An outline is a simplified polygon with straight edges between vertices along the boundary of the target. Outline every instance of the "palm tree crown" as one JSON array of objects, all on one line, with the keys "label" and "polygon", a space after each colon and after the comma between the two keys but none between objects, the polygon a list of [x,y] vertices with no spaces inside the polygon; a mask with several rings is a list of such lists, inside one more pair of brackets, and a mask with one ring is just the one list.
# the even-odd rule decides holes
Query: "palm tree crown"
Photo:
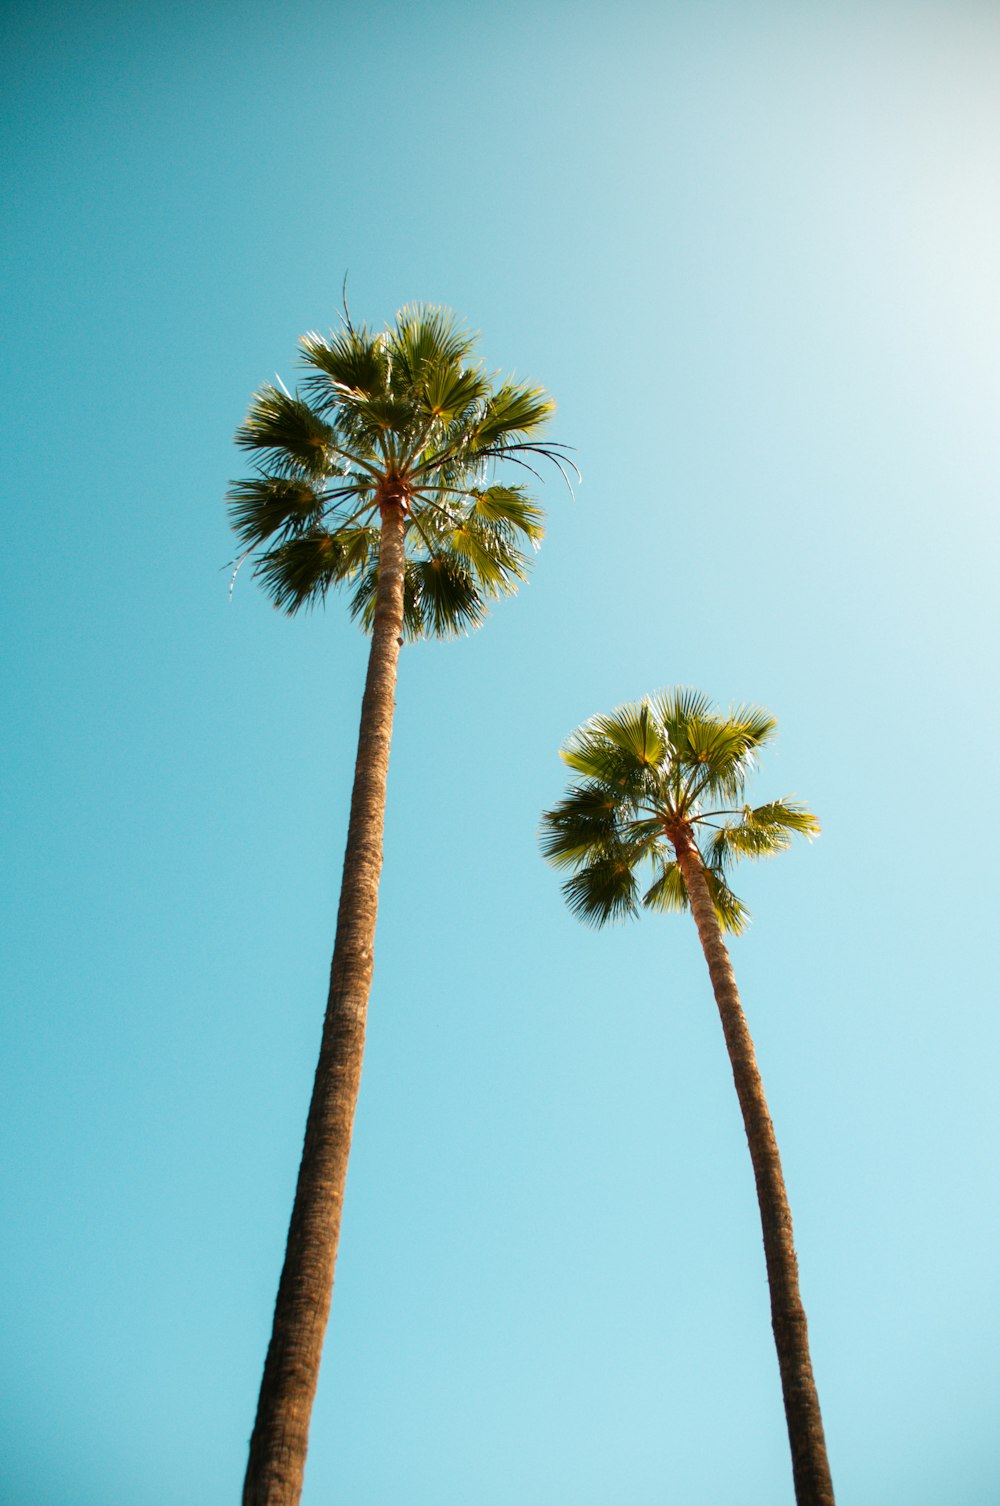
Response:
[{"label": "palm tree crown", "polygon": [[766,857],[787,847],[793,833],[817,834],[820,823],[803,805],[789,798],[754,807],[742,803],[745,784],[760,750],[772,737],[777,723],[765,710],[741,705],[722,715],[701,693],[675,688],[591,719],[573,733],[561,751],[562,758],[579,776],[564,799],[543,817],[541,847],[554,865],[575,870],[563,887],[569,907],[584,921],[595,926],[636,914],[640,907],[660,911],[688,909],[689,897],[677,853],[694,845],[700,855],[716,915],[724,931],[740,932],[750,915],[728,884],[728,871],[735,859]]},{"label": "palm tree crown", "polygon": [[495,463],[507,459],[534,474],[532,460],[546,457],[565,470],[563,447],[536,437],[555,407],[543,389],[489,374],[473,358],[476,340],[445,310],[412,305],[401,310],[392,326],[374,334],[349,322],[326,338],[312,332],[299,342],[307,373],[300,393],[269,384],[255,394],[236,443],[258,456],[257,475],[233,484],[228,495],[233,526],[259,580],[278,608],[290,613],[322,599],[332,585],[348,588],[351,615],[371,630],[378,579],[381,517],[387,504],[400,504],[405,517],[404,636],[451,635],[480,625],[489,599],[515,590],[528,568],[525,547],[535,548],[542,537],[542,514],[522,486],[490,484]]}]

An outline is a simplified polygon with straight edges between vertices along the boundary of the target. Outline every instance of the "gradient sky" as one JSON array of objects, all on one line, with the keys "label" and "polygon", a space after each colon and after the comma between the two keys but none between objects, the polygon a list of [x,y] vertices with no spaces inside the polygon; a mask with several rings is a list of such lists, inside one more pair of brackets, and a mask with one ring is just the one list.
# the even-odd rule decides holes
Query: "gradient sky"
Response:
[{"label": "gradient sky", "polygon": [[314,1423],[303,1506],[791,1506],[792,1493],[751,1171],[715,1010],[691,920],[667,916],[594,935],[573,921],[536,849],[537,816],[564,788],[556,747],[584,717],[675,682],[771,708],[781,729],[753,790],[806,798],[825,823],[822,840],[741,875],[755,924],[732,948],[784,1158],[834,1478],[845,1506],[990,1506],[1000,1498],[995,920],[1000,334],[1000,11],[991,3],[579,3],[515,0],[491,13],[461,3],[87,4],[8,7],[2,51],[8,313],[3,382],[7,850],[1,1506],[201,1506],[238,1500],[324,1004],[366,649],[340,604],[290,622],[243,577],[227,602],[225,486],[245,468],[231,441],[253,388],[277,374],[293,383],[297,336],[335,323],[345,271],[354,317],[379,324],[412,299],[448,304],[482,332],[487,363],[546,384],[585,478],[575,497],[546,484],[550,530],[531,583],[472,639],[403,651],[372,1013],[334,1305]]}]

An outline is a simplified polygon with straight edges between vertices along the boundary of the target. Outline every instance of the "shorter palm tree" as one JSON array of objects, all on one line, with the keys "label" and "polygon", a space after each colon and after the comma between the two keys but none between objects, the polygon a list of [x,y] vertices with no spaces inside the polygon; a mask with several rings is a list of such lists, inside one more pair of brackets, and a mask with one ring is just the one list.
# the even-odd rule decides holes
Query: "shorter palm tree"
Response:
[{"label": "shorter palm tree", "polygon": [[754,808],[743,803],[745,783],[760,750],[773,736],[776,721],[759,707],[741,706],[721,715],[697,692],[677,688],[591,719],[572,734],[560,754],[577,776],[565,799],[543,815],[542,848],[549,862],[573,872],[562,888],[570,908],[583,922],[597,926],[637,914],[640,909],[693,911],[722,1023],[750,1150],[761,1218],[772,1314],[798,1506],[833,1506],[834,1497],[798,1279],[791,1218],[775,1135],[723,932],[741,932],[749,914],[728,884],[730,864],[743,857],[762,858],[787,848],[794,834],[814,835],[820,830],[816,818],[796,800],[780,799]]}]

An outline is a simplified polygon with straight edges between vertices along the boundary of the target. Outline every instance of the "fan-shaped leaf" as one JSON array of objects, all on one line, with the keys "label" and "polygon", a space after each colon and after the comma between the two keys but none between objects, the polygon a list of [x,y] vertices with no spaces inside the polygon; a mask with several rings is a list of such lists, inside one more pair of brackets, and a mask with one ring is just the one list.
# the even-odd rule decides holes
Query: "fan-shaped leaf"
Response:
[{"label": "fan-shaped leaf", "polygon": [[514,383],[505,383],[487,402],[482,416],[475,428],[475,442],[481,451],[490,451],[522,435],[529,434],[543,425],[554,413],[554,405],[542,389]]},{"label": "fan-shaped leaf", "polygon": [[596,850],[603,850],[616,836],[619,814],[616,801],[603,785],[587,783],[574,788],[554,809],[543,814],[540,837],[543,854],[557,866],[574,865]]},{"label": "fan-shaped leaf", "polygon": [[638,886],[631,866],[625,857],[613,854],[598,859],[577,871],[563,886],[563,893],[570,909],[581,920],[596,927],[625,918],[636,913],[638,906]]},{"label": "fan-shaped leaf", "polygon": [[470,357],[475,350],[476,338],[447,310],[437,307],[421,305],[408,305],[399,311],[392,334],[392,349],[402,376],[411,390],[425,381],[430,367],[453,368]]},{"label": "fan-shaped leaf", "polygon": [[323,599],[330,585],[349,578],[357,572],[354,557],[356,548],[342,536],[332,535],[324,530],[314,530],[307,534],[291,539],[261,555],[256,563],[255,572],[277,607],[291,615],[305,605],[311,605]]},{"label": "fan-shaped leaf", "polygon": [[683,875],[676,861],[670,861],[663,865],[657,878],[645,894],[642,901],[644,908],[660,911],[680,911],[689,908],[689,900]]},{"label": "fan-shaped leaf", "polygon": [[286,475],[300,473],[313,477],[325,475],[327,464],[326,448],[334,443],[334,431],[302,398],[292,396],[269,384],[255,394],[245,421],[236,432],[236,441],[242,448],[268,452],[271,470]]},{"label": "fan-shaped leaf", "polygon": [[227,493],[232,526],[243,544],[250,545],[263,542],[272,535],[283,530],[297,530],[308,526],[315,521],[325,506],[325,496],[306,479],[266,475],[261,477],[233,483]]},{"label": "fan-shaped leaf", "polygon": [[722,874],[711,868],[706,868],[705,873],[711,898],[716,915],[723,930],[732,934],[738,934],[744,930],[750,919],[750,912],[728,886]]},{"label": "fan-shaped leaf", "polygon": [[304,335],[300,341],[304,363],[321,374],[306,377],[305,386],[311,397],[322,407],[335,406],[341,399],[343,390],[370,397],[387,394],[389,363],[384,339],[370,336],[366,329],[345,329],[325,338],[314,332]]},{"label": "fan-shaped leaf", "polygon": [[531,502],[524,488],[514,487],[492,486],[474,494],[473,510],[476,516],[492,522],[508,522],[535,545],[544,537],[543,512]]},{"label": "fan-shaped leaf", "polygon": [[425,561],[414,561],[410,566],[419,603],[421,616],[426,628],[438,636],[454,636],[478,627],[486,616],[486,609],[472,573],[462,560],[444,555]]},{"label": "fan-shaped leaf", "polygon": [[510,594],[528,574],[528,562],[525,556],[512,547],[499,528],[468,514],[465,520],[451,531],[448,542],[452,551],[463,557],[475,575],[481,588],[489,595]]}]

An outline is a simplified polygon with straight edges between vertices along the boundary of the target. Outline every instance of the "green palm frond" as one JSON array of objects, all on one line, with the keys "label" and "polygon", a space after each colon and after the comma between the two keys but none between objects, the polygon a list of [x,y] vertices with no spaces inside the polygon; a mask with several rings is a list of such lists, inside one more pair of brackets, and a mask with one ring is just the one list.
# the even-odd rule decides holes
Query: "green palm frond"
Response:
[{"label": "green palm frond", "polygon": [[789,832],[799,833],[811,837],[819,835],[822,827],[814,814],[800,802],[790,797],[785,797],[748,810],[745,817],[759,827],[770,826],[780,827]]},{"label": "green palm frond", "polygon": [[683,767],[683,783],[690,796],[704,793],[731,799],[739,798],[746,780],[754,765],[756,753],[773,732],[775,724],[769,714],[754,707],[738,707],[723,716],[713,708],[709,698],[685,686],[653,694],[646,701],[678,768]]},{"label": "green palm frond", "polygon": [[575,787],[557,806],[543,814],[540,838],[543,855],[556,866],[574,866],[594,852],[603,850],[614,840],[619,820],[618,804],[604,785],[588,782]]},{"label": "green palm frond", "polygon": [[326,496],[305,478],[264,475],[241,482],[234,482],[227,493],[232,526],[242,544],[253,546],[282,531],[298,532],[315,522],[326,505]]},{"label": "green palm frond", "polygon": [[638,808],[646,795],[652,795],[653,780],[647,768],[633,755],[605,739],[585,735],[586,729],[581,727],[578,734],[560,750],[560,756],[567,766],[588,778],[600,782],[633,809]]},{"label": "green palm frond", "polygon": [[663,730],[666,739],[673,747],[683,743],[687,722],[702,719],[712,714],[712,703],[706,695],[688,687],[675,687],[671,689],[656,692],[645,698],[653,716]]},{"label": "green palm frond", "polygon": [[351,433],[360,436],[373,447],[386,445],[387,440],[395,452],[404,447],[416,427],[413,404],[404,397],[391,394],[350,394],[342,395],[338,417],[342,427],[348,426]]},{"label": "green palm frond", "polygon": [[489,453],[534,432],[547,422],[554,411],[554,405],[543,389],[506,381],[485,403],[483,413],[474,427],[473,436],[475,446],[483,453]]},{"label": "green palm frond", "polygon": [[433,559],[413,561],[409,564],[424,630],[441,637],[451,637],[466,633],[480,626],[486,615],[486,609],[473,571],[456,555],[443,555]]},{"label": "green palm frond", "polygon": [[544,537],[543,514],[532,502],[523,487],[506,487],[495,485],[482,490],[473,490],[473,515],[490,522],[507,522],[536,547]]},{"label": "green palm frond", "polygon": [[529,560],[513,546],[506,531],[477,517],[473,511],[467,514],[464,520],[451,530],[448,542],[452,551],[463,558],[474,572],[481,587],[487,595],[498,596],[512,593],[527,576]]},{"label": "green palm frond", "polygon": [[392,347],[406,381],[411,388],[418,386],[431,368],[455,367],[468,360],[475,351],[476,338],[448,311],[438,307],[422,305],[408,305],[398,312],[393,332]]},{"label": "green palm frond", "polygon": [[646,801],[654,801],[661,777],[654,760],[662,745],[655,728],[643,719],[641,706],[621,707],[609,717],[594,717],[575,731],[560,750],[560,756],[568,766],[589,779],[599,781],[635,810]]},{"label": "green palm frond", "polygon": [[645,908],[662,912],[671,911],[681,911],[689,908],[689,899],[683,875],[676,861],[664,862],[656,879],[643,897],[642,903]]},{"label": "green palm frond", "polygon": [[334,430],[304,399],[291,396],[277,387],[267,385],[254,395],[246,420],[236,431],[236,443],[243,449],[266,452],[268,468],[279,475],[304,475],[314,478],[329,474],[330,467],[327,448],[335,442]]},{"label": "green palm frond", "polygon": [[730,888],[722,874],[711,868],[705,868],[705,874],[714,910],[723,930],[732,934],[740,934],[746,927],[750,919],[750,912]]},{"label": "green palm frond", "polygon": [[321,602],[331,585],[339,584],[357,577],[374,545],[378,535],[375,530],[359,528],[332,534],[323,529],[314,529],[301,536],[287,540],[260,555],[255,566],[255,573],[276,606],[290,615],[307,606]]},{"label": "green palm frond", "polygon": [[749,825],[724,826],[713,835],[708,847],[708,857],[713,865],[721,870],[729,866],[733,861],[743,857],[756,859],[775,854],[786,849],[790,844],[790,836],[785,831],[757,828]]},{"label": "green palm frond", "polygon": [[713,836],[709,845],[709,859],[713,866],[721,868],[742,857],[757,859],[788,849],[794,834],[817,835],[820,830],[819,822],[803,805],[788,799],[775,801],[755,808],[745,807],[740,821],[725,823]]},{"label": "green palm frond", "polygon": [[777,721],[771,714],[761,707],[748,704],[742,704],[730,708],[726,720],[735,727],[746,741],[747,747],[756,753],[773,739],[777,728]]},{"label": "green palm frond", "polygon": [[632,758],[644,769],[661,763],[667,751],[665,740],[648,703],[644,702],[637,705],[622,706],[609,715],[594,718],[590,724],[596,734],[605,739],[609,745]]},{"label": "green palm frond", "polygon": [[637,913],[639,891],[632,865],[626,856],[612,851],[581,868],[563,884],[562,891],[570,910],[584,923],[597,927],[626,918]]},{"label": "green palm frond", "polygon": [[365,328],[356,329],[352,327],[339,330],[326,339],[315,332],[306,333],[300,341],[305,364],[314,369],[304,384],[314,405],[322,412],[336,406],[344,391],[372,397],[388,392],[389,362],[385,341],[370,336]]},{"label": "green palm frond", "polygon": [[426,412],[445,425],[452,424],[472,413],[476,405],[485,402],[489,392],[488,380],[479,369],[441,364],[436,364],[427,371],[418,388],[422,406]]},{"label": "green palm frond", "polygon": [[728,800],[739,799],[754,765],[755,746],[739,726],[717,717],[690,717],[684,725],[676,750],[678,758],[691,770],[686,787],[689,799],[693,801],[707,797]]}]

